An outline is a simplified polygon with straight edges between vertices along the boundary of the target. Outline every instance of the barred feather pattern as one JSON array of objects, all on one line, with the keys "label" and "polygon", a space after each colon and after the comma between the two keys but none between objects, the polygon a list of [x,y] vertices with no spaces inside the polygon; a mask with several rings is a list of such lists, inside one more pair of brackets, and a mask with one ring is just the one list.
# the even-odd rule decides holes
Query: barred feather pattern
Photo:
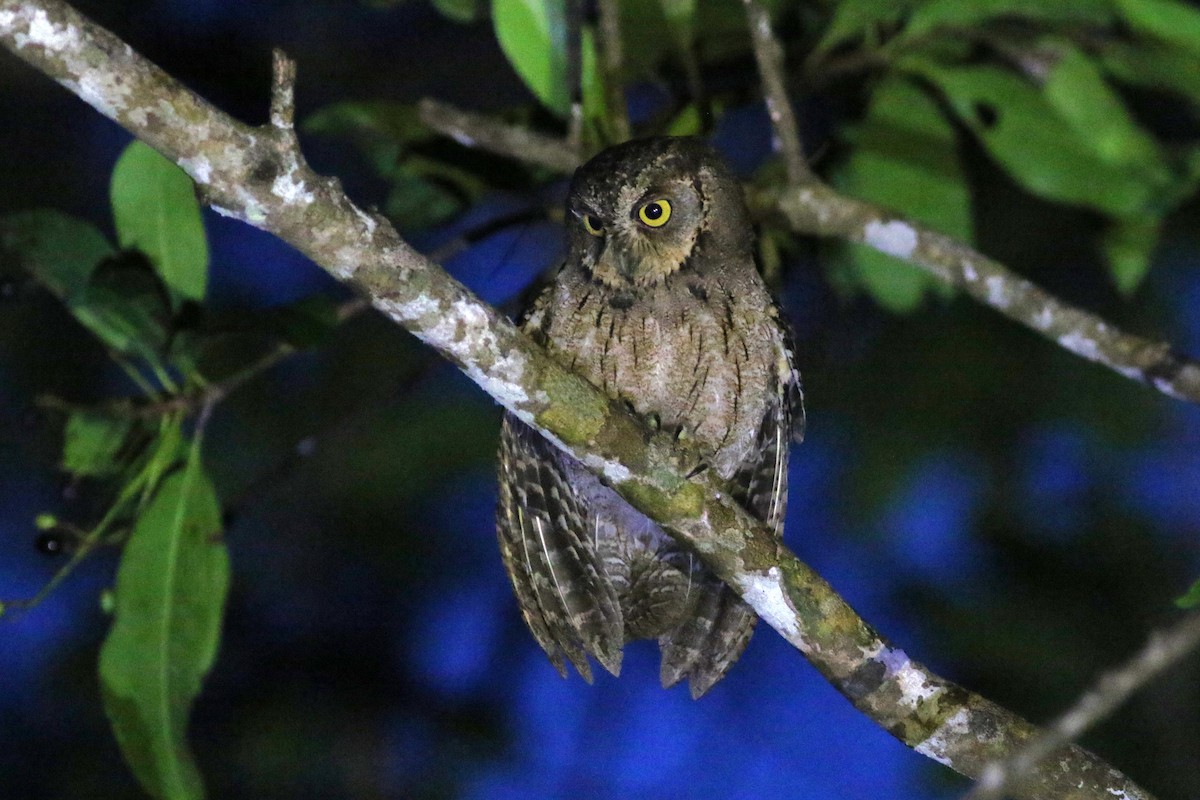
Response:
[{"label": "barred feather pattern", "polygon": [[[675,140],[656,140],[607,151],[577,174],[568,210],[578,218],[585,212],[593,229],[602,224],[604,236],[572,227],[572,251],[554,283],[538,298],[523,327],[562,362],[654,424],[696,442],[708,453],[707,466],[732,485],[737,501],[781,536],[786,513],[788,445],[803,419],[799,382],[784,324],[754,267],[739,186],[706,148]],[[661,652],[661,682],[668,687],[687,679],[693,697],[700,697],[725,675],[746,647],[757,619],[752,610],[689,551],[578,463],[510,414],[505,414],[500,441],[497,528],[502,558],[527,626],[563,676],[568,662],[590,683],[590,656],[616,676],[626,641],[656,639]],[[694,207],[695,231],[680,231],[676,239],[637,238],[636,205],[659,194],[671,194],[677,216]],[[639,277],[627,284],[611,276],[628,272]]]}]

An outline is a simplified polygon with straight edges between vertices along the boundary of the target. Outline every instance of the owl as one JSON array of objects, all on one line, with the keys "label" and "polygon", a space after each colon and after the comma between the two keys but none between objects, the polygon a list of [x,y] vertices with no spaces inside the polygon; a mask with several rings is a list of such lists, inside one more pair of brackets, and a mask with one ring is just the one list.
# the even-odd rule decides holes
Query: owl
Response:
[{"label": "owl", "polygon": [[[536,300],[522,327],[553,356],[660,430],[690,439],[748,512],[781,536],[787,497],[788,444],[804,425],[800,386],[785,327],[753,261],[753,233],[739,182],[714,151],[694,138],[656,138],[632,141],[601,152],[575,172],[567,201],[568,255],[554,282]],[[688,549],[627,503],[603,481],[509,413],[503,420],[498,459],[499,496],[497,526],[501,555],[527,626],[564,678],[567,660],[591,683],[590,656],[614,675],[619,674],[625,642],[656,638],[661,652],[661,682],[667,688],[686,678],[696,699],[723,677],[748,644],[757,616]]]}]

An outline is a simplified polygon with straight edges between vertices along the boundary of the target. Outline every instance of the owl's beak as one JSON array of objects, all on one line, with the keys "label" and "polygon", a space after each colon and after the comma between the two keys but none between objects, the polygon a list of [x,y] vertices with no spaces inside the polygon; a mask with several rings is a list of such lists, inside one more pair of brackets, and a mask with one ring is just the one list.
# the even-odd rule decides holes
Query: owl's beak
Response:
[{"label": "owl's beak", "polygon": [[598,274],[622,278],[631,283],[637,283],[641,272],[641,262],[637,259],[630,257],[629,248],[621,246],[610,238],[605,241],[602,251],[597,260],[595,270]]}]

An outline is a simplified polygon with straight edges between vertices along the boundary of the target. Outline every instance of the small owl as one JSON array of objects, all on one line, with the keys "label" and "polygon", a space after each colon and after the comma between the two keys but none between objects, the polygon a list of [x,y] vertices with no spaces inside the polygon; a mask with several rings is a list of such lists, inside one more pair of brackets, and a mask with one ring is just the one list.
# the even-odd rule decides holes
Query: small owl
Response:
[{"label": "small owl", "polygon": [[[574,174],[567,205],[569,256],[554,282],[537,300],[523,327],[558,359],[659,428],[688,438],[705,452],[707,465],[734,488],[737,501],[781,536],[787,496],[788,443],[804,424],[799,382],[783,324],[752,260],[753,235],[739,182],[712,149],[694,139],[660,138],[627,142],[600,153]],[[594,475],[512,415],[505,414],[499,450],[498,536],[502,557],[527,626],[565,678],[564,655],[590,683],[589,655],[617,676],[626,641],[657,638],[661,653],[661,681],[668,688],[686,677],[696,699],[719,681],[744,650],[756,621],[755,614],[690,551],[633,508]]]}]

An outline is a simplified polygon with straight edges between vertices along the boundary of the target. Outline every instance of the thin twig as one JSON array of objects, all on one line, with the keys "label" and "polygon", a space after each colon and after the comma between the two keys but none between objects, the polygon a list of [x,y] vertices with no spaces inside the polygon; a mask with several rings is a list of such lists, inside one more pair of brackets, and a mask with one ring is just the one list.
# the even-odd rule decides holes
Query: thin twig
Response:
[{"label": "thin twig", "polygon": [[566,48],[566,78],[570,96],[570,103],[566,141],[568,147],[578,157],[582,157],[583,147],[583,56],[584,0],[565,0]]},{"label": "thin twig", "polygon": [[[240,387],[285,359],[297,350],[290,342],[282,341],[256,361],[219,381],[207,383],[192,391],[181,392],[159,399],[157,394],[149,395],[149,401],[124,397],[95,406],[72,402],[50,395],[40,395],[34,400],[37,407],[69,414],[80,412],[97,412],[117,417],[139,420],[154,419],[177,413],[189,415],[209,405],[219,404]],[[334,312],[339,324],[370,308],[370,303],[362,297],[355,297],[340,304]]]},{"label": "thin twig", "polygon": [[753,49],[763,87],[767,108],[775,133],[777,147],[783,156],[790,185],[800,185],[812,182],[815,178],[807,163],[804,153],[798,126],[784,82],[784,55],[782,47],[774,33],[768,13],[758,0],[743,0],[746,8]]},{"label": "thin twig", "polygon": [[1168,667],[1200,646],[1200,613],[1192,613],[1167,630],[1152,634],[1144,647],[1124,665],[1102,675],[1093,687],[1079,698],[1071,709],[1010,757],[989,765],[975,786],[962,800],[999,800],[1009,788],[1016,785],[1039,764],[1120,706],[1135,692]]},{"label": "thin twig", "polygon": [[273,54],[273,75],[270,118],[273,126],[282,131],[292,131],[294,127],[295,108],[294,97],[294,90],[296,78],[296,64],[280,49],[274,49]]},{"label": "thin twig", "polygon": [[528,163],[537,164],[559,172],[571,172],[579,165],[580,157],[568,141],[534,132],[523,126],[498,123],[485,116],[464,111],[446,103],[427,98],[419,101],[418,110],[422,123],[448,136],[466,147],[475,148],[516,159]]},{"label": "thin twig", "polygon": [[608,111],[608,119],[613,127],[613,133],[618,143],[630,139],[631,131],[623,81],[624,72],[619,3],[615,0],[598,0],[600,42],[604,68],[604,82]]}]

